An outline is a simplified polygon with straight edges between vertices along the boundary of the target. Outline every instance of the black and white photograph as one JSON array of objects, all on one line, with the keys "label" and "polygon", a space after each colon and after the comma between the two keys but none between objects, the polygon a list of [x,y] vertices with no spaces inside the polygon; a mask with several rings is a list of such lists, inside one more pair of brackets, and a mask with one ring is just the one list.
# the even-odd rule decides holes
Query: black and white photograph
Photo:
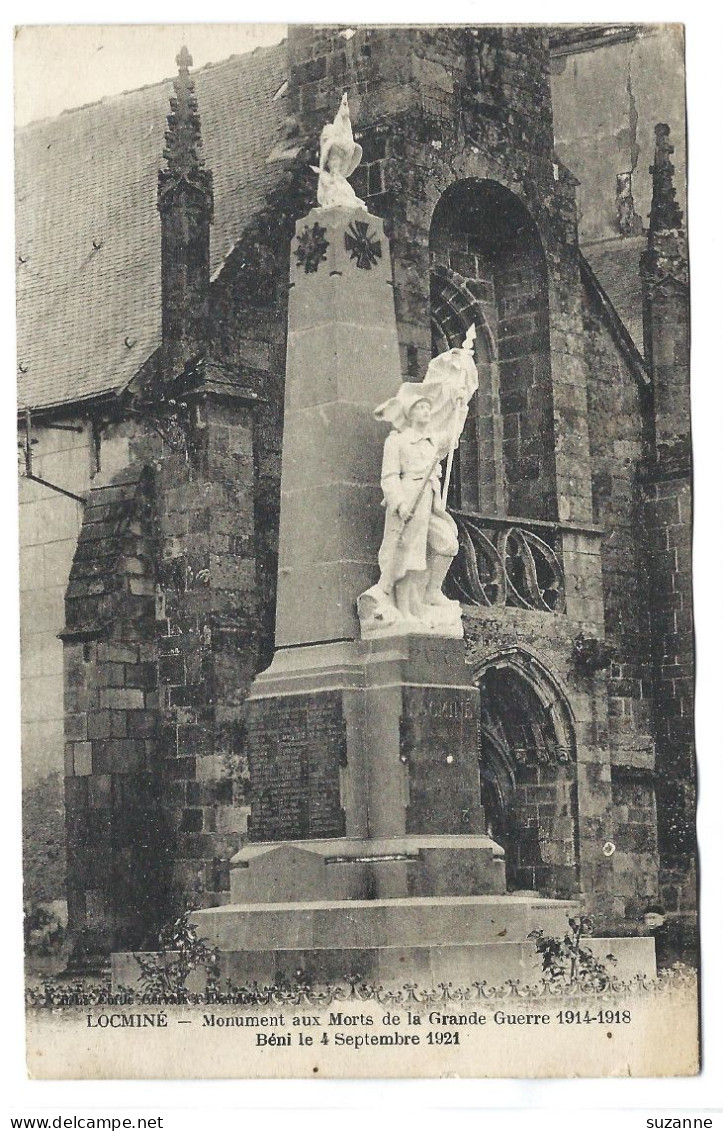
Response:
[{"label": "black and white photograph", "polygon": [[[22,727],[22,845],[27,1071],[35,1079],[692,1076],[700,1071],[698,886],[685,33],[681,23],[305,24],[26,26],[15,29],[15,235]],[[108,58],[108,87],[87,85]]]}]

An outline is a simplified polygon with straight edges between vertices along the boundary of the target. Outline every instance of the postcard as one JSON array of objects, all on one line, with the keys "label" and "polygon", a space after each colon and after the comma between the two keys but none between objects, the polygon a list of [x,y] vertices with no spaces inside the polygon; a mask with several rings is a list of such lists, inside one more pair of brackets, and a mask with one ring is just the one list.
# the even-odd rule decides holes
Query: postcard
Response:
[{"label": "postcard", "polygon": [[699,1068],[697,879],[684,32],[679,24],[255,26],[173,27],[20,27],[16,34],[16,227],[24,888],[28,1073],[35,1078],[695,1076]]}]

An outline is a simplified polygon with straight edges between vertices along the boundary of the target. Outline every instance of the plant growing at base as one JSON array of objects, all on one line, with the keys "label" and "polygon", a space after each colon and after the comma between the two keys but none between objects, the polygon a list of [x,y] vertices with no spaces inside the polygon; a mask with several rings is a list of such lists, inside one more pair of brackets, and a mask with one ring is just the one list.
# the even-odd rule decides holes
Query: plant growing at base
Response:
[{"label": "plant growing at base", "polygon": [[[582,943],[583,938],[591,935],[593,927],[593,917],[583,915],[578,918],[569,918],[568,923],[570,930],[561,937],[545,935],[541,928],[532,932],[528,937],[535,941],[537,953],[542,956],[542,972],[544,980],[552,983],[574,985],[584,989],[602,989],[609,985],[611,976],[605,963],[596,958],[591,949]],[[611,953],[604,957],[613,966],[617,961]]]},{"label": "plant growing at base", "polygon": [[27,956],[47,957],[60,954],[66,941],[67,931],[56,915],[41,905],[26,909],[24,919],[24,933],[25,951]]},{"label": "plant growing at base", "polygon": [[186,983],[191,973],[201,966],[206,972],[206,994],[212,993],[217,986],[220,978],[219,957],[217,951],[198,938],[195,927],[190,921],[191,911],[187,910],[173,922],[164,926],[159,934],[160,953],[151,955],[136,954],[135,958],[141,970],[140,979],[143,996],[181,1002],[186,1001],[188,994]]}]

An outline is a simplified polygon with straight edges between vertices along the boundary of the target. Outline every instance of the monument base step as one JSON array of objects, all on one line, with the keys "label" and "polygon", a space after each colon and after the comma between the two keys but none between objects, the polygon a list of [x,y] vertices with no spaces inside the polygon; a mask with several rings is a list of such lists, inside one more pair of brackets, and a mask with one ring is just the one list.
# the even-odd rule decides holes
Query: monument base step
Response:
[{"label": "monument base step", "polygon": [[[360,979],[367,983],[391,988],[414,982],[422,989],[435,989],[441,982],[457,987],[472,987],[475,982],[484,982],[491,987],[502,987],[510,980],[518,980],[524,985],[539,983],[542,977],[541,955],[536,952],[534,941],[504,942],[459,945],[450,943],[421,946],[389,946],[373,948],[276,950],[270,951],[232,951],[221,954],[221,976],[235,985],[272,985],[284,980],[293,984],[301,977],[317,985]],[[654,940],[650,938],[586,939],[596,958],[604,963],[610,974],[627,982],[640,974],[654,980],[656,971]],[[616,960],[614,964],[604,958],[612,953]]]},{"label": "monument base step", "polygon": [[385,838],[343,838],[281,842],[253,842],[244,846],[231,860],[231,899],[235,905],[296,903],[302,901],[372,901],[445,895],[504,895],[506,888],[503,849],[488,837],[481,835],[406,835]]},{"label": "monument base step", "polygon": [[[510,979],[529,984],[541,981],[543,963],[530,934],[535,931],[559,938],[569,931],[569,918],[581,914],[577,901],[542,898],[533,893],[511,893],[503,895],[455,896],[447,897],[239,904],[194,911],[190,917],[199,938],[219,951],[222,983],[248,987],[306,980],[316,985],[358,979],[387,987],[413,982],[428,990],[442,982],[468,987],[479,981],[500,988]],[[616,979],[627,982],[640,975],[653,979],[656,973],[655,943],[652,937],[586,938],[584,943]],[[139,985],[140,966],[131,952],[112,955],[112,978],[114,987]],[[205,972],[200,968],[192,973],[188,986],[192,992],[204,992]]]},{"label": "monument base step", "polygon": [[[285,982],[296,983],[301,975],[316,985],[343,983],[362,978],[366,983],[391,988],[414,981],[422,989],[434,989],[441,983],[450,983],[455,987],[472,987],[475,982],[484,982],[490,987],[503,987],[508,980],[517,980],[524,985],[539,983],[542,975],[541,958],[531,940],[520,942],[499,942],[461,945],[454,942],[424,946],[387,946],[375,948],[239,950],[224,951],[220,957],[222,987],[228,981],[237,987],[268,986]],[[657,972],[653,937],[587,938],[584,943],[618,980],[628,982],[640,975],[652,980]],[[112,955],[112,989],[142,989],[139,964],[133,952],[117,952]],[[187,979],[186,988],[192,993],[204,994],[207,972],[200,966]],[[143,957],[148,959],[154,956],[147,952]]]},{"label": "monument base step", "polygon": [[465,945],[498,942],[525,942],[532,931],[539,929],[550,935],[560,935],[568,930],[568,918],[580,913],[580,904],[571,900],[556,900],[513,893],[498,895],[412,897],[394,899],[375,899],[317,900],[268,903],[248,902],[195,911],[191,916],[200,936],[222,951],[263,950],[310,950],[448,945],[451,941]]},{"label": "monument base step", "polygon": [[[191,917],[200,938],[220,951],[223,977],[239,985],[270,984],[279,977],[295,979],[300,973],[318,983],[357,977],[387,984],[411,979],[431,987],[441,980],[463,985],[482,980],[499,986],[509,979],[538,980],[541,975],[541,959],[529,934],[537,930],[559,938],[569,929],[568,918],[580,914],[580,905],[573,900],[556,900],[514,893],[503,895],[301,902],[269,904],[249,903],[195,911]],[[588,940],[584,942],[600,957],[612,953],[619,962],[610,968],[619,978],[640,974],[655,975],[655,955],[653,939]],[[620,965],[621,951],[626,960]]]}]

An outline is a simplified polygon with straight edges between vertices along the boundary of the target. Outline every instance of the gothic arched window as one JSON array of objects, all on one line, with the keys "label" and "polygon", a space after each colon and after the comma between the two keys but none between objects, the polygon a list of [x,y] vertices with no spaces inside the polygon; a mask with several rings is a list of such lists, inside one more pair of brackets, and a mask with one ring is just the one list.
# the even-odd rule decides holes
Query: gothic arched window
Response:
[{"label": "gothic arched window", "polygon": [[453,501],[458,507],[490,514],[553,520],[557,518],[547,275],[543,249],[533,218],[514,194],[496,182],[472,179],[455,183],[441,197],[435,209],[430,230],[432,341],[435,354],[461,342],[471,321],[477,324],[480,387],[470,412],[460,448]]}]

